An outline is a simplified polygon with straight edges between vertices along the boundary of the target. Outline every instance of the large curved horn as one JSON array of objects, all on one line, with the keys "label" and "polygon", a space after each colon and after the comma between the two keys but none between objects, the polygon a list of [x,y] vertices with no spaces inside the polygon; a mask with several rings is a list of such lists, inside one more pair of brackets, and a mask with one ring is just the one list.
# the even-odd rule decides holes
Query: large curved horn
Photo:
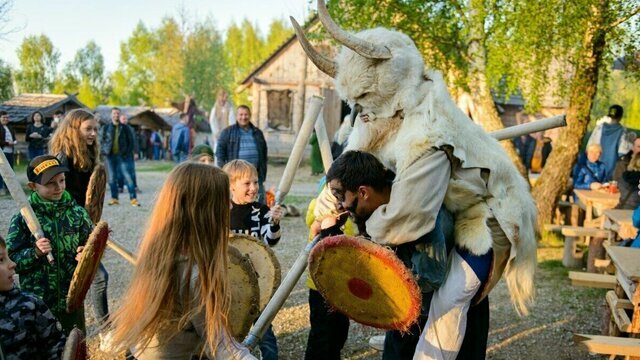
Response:
[{"label": "large curved horn", "polygon": [[391,52],[387,47],[378,45],[359,38],[341,29],[333,20],[328,13],[324,0],[318,0],[317,5],[320,20],[328,32],[335,39],[360,55],[370,59],[387,59],[391,58]]},{"label": "large curved horn", "polygon": [[317,52],[313,46],[309,42],[306,38],[302,29],[295,19],[292,17],[290,17],[290,21],[291,21],[295,31],[297,37],[302,47],[307,55],[316,66],[322,71],[331,77],[335,78],[337,70],[336,63],[332,60],[327,58],[321,54]]}]

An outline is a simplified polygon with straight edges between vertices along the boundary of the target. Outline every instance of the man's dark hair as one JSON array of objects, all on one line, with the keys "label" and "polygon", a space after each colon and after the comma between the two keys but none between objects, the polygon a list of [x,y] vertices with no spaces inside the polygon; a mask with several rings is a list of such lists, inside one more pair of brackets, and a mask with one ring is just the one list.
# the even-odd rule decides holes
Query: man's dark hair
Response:
[{"label": "man's dark hair", "polygon": [[117,107],[112,107],[111,109],[112,113],[114,110],[120,111],[121,113],[121,109]]},{"label": "man's dark hair", "polygon": [[249,106],[245,105],[239,105],[237,108],[237,110],[241,109],[245,109],[246,110],[251,114],[251,108],[250,110]]},{"label": "man's dark hair", "polygon": [[9,114],[5,111],[0,111],[0,116],[8,115]]},{"label": "man's dark hair", "polygon": [[188,118],[189,116],[189,114],[187,113],[180,113],[179,119],[181,120],[185,118]]},{"label": "man's dark hair", "polygon": [[54,112],[54,115],[64,115],[64,112],[62,110],[58,110]]},{"label": "man's dark hair", "polygon": [[622,118],[623,114],[623,107],[619,105],[615,104],[611,106],[610,107],[608,111],[608,116],[614,119],[618,120]]},{"label": "man's dark hair", "polygon": [[326,175],[327,183],[334,179],[339,181],[345,190],[356,192],[359,186],[370,186],[377,191],[382,191],[393,179],[393,173],[385,168],[383,164],[373,155],[369,153],[360,151],[347,151],[338,157],[332,164]]}]

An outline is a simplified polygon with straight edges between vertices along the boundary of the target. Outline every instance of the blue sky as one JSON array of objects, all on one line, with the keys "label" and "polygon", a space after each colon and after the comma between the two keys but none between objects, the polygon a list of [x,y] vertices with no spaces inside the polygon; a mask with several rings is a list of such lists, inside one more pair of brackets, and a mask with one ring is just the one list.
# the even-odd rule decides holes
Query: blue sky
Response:
[{"label": "blue sky", "polygon": [[264,35],[268,30],[268,26],[273,18],[286,18],[291,15],[302,21],[308,13],[308,0],[153,0],[14,0],[13,7],[9,14],[9,22],[5,25],[5,29],[17,29],[0,40],[0,58],[14,66],[18,65],[16,50],[26,35],[46,34],[61,54],[59,69],[72,59],[78,49],[93,39],[101,48],[107,71],[113,71],[117,67],[120,43],[128,38],[139,21],[150,27],[157,27],[164,15],[177,16],[181,8],[185,9],[188,18],[200,20],[210,17],[214,19],[219,30],[223,31],[232,21],[240,22],[245,17],[258,25]]}]

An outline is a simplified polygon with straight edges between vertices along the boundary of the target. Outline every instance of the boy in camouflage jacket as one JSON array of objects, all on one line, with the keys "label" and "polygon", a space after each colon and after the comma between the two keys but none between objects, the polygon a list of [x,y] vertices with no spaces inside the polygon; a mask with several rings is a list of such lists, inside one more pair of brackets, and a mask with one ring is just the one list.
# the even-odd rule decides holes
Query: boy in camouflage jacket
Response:
[{"label": "boy in camouflage jacket", "polygon": [[14,286],[13,279],[15,272],[16,264],[8,257],[5,240],[0,236],[0,359],[12,360],[27,359],[49,359],[60,358],[65,344],[65,338],[61,326],[42,300],[32,294],[23,292]]},{"label": "boy in camouflage jacket", "polygon": [[[65,334],[70,332],[74,325],[85,333],[84,314],[84,307],[70,314],[66,313],[66,296],[80,254],[93,226],[89,216],[85,209],[77,205],[69,193],[65,191],[65,171],[67,171],[54,156],[44,155],[33,159],[27,168],[28,186],[34,191],[28,199],[44,232],[44,238],[37,240],[32,236],[24,219],[19,213],[12,218],[6,242],[10,258],[15,259],[22,289],[31,292],[40,297],[62,324]],[[45,255],[51,252],[55,259],[54,265],[49,264]]]}]

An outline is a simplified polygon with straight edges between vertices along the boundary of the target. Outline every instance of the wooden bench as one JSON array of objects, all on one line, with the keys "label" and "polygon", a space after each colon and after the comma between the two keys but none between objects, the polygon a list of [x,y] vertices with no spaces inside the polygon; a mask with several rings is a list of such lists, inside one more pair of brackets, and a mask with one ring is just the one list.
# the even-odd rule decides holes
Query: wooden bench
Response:
[{"label": "wooden bench", "polygon": [[564,249],[562,262],[565,267],[570,268],[578,268],[582,267],[582,251],[578,248],[579,239],[583,237],[594,238],[589,243],[589,256],[587,262],[587,268],[589,272],[596,272],[595,260],[604,258],[604,254],[603,241],[611,239],[611,231],[597,228],[573,226],[566,226],[551,224],[547,224],[544,229],[551,232],[561,233],[564,237]]},{"label": "wooden bench", "polygon": [[572,286],[589,287],[594,288],[615,289],[616,285],[616,278],[614,275],[610,275],[593,273],[570,271],[569,274],[569,278],[571,281]]},{"label": "wooden bench", "polygon": [[586,346],[589,352],[601,354],[611,355],[610,359],[614,359],[616,355],[627,356],[640,356],[640,339],[634,338],[628,338],[608,336],[592,335],[578,334],[574,334],[574,341],[580,345]]}]

